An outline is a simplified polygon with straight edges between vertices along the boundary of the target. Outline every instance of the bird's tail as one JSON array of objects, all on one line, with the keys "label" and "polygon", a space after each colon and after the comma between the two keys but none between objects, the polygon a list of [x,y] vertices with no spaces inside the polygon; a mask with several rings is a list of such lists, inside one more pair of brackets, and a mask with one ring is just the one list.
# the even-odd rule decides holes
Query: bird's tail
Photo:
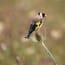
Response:
[{"label": "bird's tail", "polygon": [[31,24],[27,35],[25,38],[29,38],[30,37],[32,32],[34,31],[36,26],[34,25],[36,24]]},{"label": "bird's tail", "polygon": [[24,37],[28,39],[29,39],[31,35],[32,31],[28,31],[30,32]]},{"label": "bird's tail", "polygon": [[29,39],[30,35],[31,34],[28,34],[24,37],[28,39]]}]

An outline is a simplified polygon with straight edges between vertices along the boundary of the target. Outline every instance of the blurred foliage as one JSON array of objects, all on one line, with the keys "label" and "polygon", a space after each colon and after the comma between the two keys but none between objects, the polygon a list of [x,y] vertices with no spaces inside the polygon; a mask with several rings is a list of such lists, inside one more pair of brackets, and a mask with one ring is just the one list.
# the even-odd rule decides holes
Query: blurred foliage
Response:
[{"label": "blurred foliage", "polygon": [[34,13],[39,12],[37,11],[42,11],[44,12],[48,15],[46,19],[45,18],[44,26],[40,29],[39,33],[42,35],[46,38],[46,43],[45,43],[46,45],[50,50],[55,57],[58,64],[59,65],[65,65],[65,51],[64,53],[65,45],[65,0],[0,0],[0,65],[54,65],[50,58],[47,55],[44,51],[44,50],[41,45],[42,44],[37,43],[34,35],[35,33],[32,34],[31,39],[27,40],[23,38],[26,34],[28,30],[31,20],[30,19]]}]

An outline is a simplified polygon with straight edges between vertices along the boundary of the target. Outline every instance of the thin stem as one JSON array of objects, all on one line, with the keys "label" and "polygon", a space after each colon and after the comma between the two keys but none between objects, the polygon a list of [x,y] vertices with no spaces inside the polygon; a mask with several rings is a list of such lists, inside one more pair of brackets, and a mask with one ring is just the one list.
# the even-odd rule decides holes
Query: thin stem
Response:
[{"label": "thin stem", "polygon": [[51,58],[53,61],[55,65],[57,65],[56,61],[54,57],[47,47],[46,46],[43,41],[41,42],[43,47],[48,54]]}]

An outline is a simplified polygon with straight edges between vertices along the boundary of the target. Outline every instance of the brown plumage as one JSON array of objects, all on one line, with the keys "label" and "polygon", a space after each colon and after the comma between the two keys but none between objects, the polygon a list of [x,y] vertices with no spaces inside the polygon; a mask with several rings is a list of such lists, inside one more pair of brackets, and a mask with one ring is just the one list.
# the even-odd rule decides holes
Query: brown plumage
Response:
[{"label": "brown plumage", "polygon": [[36,30],[37,31],[41,26],[43,22],[42,21],[46,15],[44,14],[46,13],[43,13],[39,12],[33,19],[28,32],[27,36],[24,38],[29,38],[32,32]]}]

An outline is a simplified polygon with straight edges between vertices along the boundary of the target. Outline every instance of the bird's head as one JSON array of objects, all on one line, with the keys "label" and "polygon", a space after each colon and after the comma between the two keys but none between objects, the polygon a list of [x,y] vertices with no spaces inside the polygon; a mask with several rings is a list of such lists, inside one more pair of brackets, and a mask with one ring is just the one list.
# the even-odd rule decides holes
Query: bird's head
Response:
[{"label": "bird's head", "polygon": [[38,12],[38,15],[42,18],[46,17],[48,15],[44,14],[46,13]]}]

